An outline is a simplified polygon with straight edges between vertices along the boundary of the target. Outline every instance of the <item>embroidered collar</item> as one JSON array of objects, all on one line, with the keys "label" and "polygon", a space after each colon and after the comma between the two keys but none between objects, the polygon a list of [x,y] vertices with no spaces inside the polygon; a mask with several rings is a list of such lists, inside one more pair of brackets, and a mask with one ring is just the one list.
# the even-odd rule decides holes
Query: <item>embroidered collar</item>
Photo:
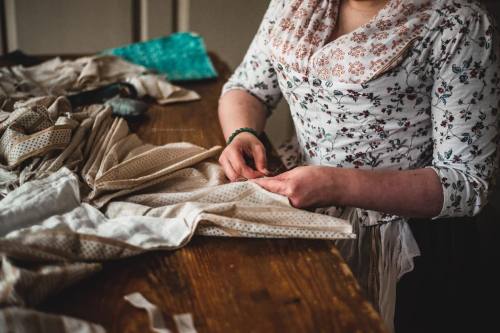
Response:
[{"label": "embroidered collar", "polygon": [[405,51],[422,33],[431,16],[432,0],[389,0],[383,9],[366,24],[349,33],[342,36],[331,42],[326,43],[335,26],[339,10],[340,0],[294,0],[290,5],[286,6],[273,28],[269,30],[268,41],[272,58],[283,64],[288,65],[294,70],[304,75],[310,75],[324,79],[328,79],[344,83],[365,83],[394,67]]}]

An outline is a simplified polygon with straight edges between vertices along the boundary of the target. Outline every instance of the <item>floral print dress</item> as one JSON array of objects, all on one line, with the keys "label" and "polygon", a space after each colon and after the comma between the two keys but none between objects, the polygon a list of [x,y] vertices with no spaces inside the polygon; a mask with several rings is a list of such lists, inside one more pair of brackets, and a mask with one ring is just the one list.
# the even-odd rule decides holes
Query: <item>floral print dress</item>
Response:
[{"label": "floral print dress", "polygon": [[[235,89],[246,90],[272,110],[283,96],[289,104],[296,131],[296,140],[281,148],[287,167],[298,165],[327,165],[346,168],[403,170],[432,167],[441,180],[444,196],[444,203],[438,218],[477,214],[486,203],[497,167],[499,78],[497,44],[493,23],[483,8],[473,2],[462,0],[389,0],[383,9],[366,24],[352,32],[328,42],[336,23],[340,0],[272,0],[259,29],[243,61],[224,87],[223,93]],[[405,272],[412,269],[412,256],[418,255],[418,249],[404,218],[367,210],[351,209],[349,215],[355,215],[361,235],[371,226],[379,227],[379,239],[382,243],[378,266],[388,266],[383,262],[390,261],[390,268],[380,268],[382,279],[394,281],[383,286],[380,281],[377,301],[384,317],[391,328],[393,305],[389,299],[395,292],[395,281]],[[330,207],[317,210],[337,216],[346,215],[346,207]]]}]

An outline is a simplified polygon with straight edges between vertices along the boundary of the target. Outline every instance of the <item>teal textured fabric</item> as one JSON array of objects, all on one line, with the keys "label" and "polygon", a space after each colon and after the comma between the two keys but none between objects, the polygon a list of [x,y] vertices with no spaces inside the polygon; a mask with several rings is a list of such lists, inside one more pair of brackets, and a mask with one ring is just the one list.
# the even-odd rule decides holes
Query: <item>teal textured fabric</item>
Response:
[{"label": "teal textured fabric", "polygon": [[103,53],[119,56],[130,62],[141,65],[149,69],[155,70],[166,75],[168,80],[173,81],[194,80],[216,78],[217,73],[207,53],[203,39],[200,35],[188,32],[175,33],[168,36],[128,45],[103,51]]}]

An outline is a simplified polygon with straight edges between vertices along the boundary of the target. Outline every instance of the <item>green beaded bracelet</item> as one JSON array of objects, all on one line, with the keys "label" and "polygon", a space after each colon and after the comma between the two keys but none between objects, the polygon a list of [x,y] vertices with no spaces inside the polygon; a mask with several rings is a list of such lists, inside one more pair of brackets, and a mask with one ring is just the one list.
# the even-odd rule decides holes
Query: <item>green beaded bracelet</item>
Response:
[{"label": "green beaded bracelet", "polygon": [[237,135],[243,132],[247,132],[252,134],[256,137],[258,138],[258,134],[257,131],[251,128],[244,127],[242,128],[236,129],[229,137],[227,141],[227,145],[229,145]]}]

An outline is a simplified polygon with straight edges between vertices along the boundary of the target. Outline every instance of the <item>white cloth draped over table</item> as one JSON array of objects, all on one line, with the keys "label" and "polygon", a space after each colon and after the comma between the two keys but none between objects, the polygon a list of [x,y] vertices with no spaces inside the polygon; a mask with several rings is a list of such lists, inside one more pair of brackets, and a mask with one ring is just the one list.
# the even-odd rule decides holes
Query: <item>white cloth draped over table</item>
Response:
[{"label": "white cloth draped over table", "polygon": [[[283,96],[289,105],[297,136],[281,148],[282,161],[289,167],[297,165],[326,165],[349,168],[405,170],[429,167],[435,170],[442,183],[444,203],[438,218],[477,214],[487,202],[498,159],[498,104],[499,96],[498,45],[492,20],[478,3],[462,0],[388,0],[384,8],[368,22],[352,32],[330,41],[338,16],[340,0],[273,0],[242,62],[224,87],[223,94],[235,89],[247,91],[272,110]],[[388,326],[392,327],[397,279],[413,268],[413,257],[420,253],[404,218],[356,208],[358,243],[338,244],[358,278],[380,310]],[[338,217],[347,208],[331,207],[316,211]],[[380,276],[371,276],[370,269]],[[372,248],[363,242],[372,242]]]},{"label": "white cloth draped over table", "polygon": [[[130,132],[127,123],[123,118],[113,117],[111,107],[99,104],[73,109],[65,97],[52,96],[25,98],[3,96],[2,117],[0,121],[0,252],[2,259],[0,269],[0,323],[21,321],[28,317],[40,319],[39,326],[8,326],[8,328],[35,331],[55,327],[54,331],[70,331],[69,327],[78,327],[82,331],[102,328],[70,318],[54,316],[28,310],[59,290],[99,271],[103,261],[120,259],[153,250],[172,250],[186,245],[194,234],[237,237],[310,238],[326,239],[353,238],[352,227],[345,219],[333,217],[292,208],[287,198],[267,192],[251,182],[228,183],[219,165],[213,161],[222,147],[206,149],[187,143],[175,143],[159,146],[144,143],[138,136]],[[34,91],[24,90],[26,96],[48,92],[46,88],[40,91],[33,86]],[[23,261],[37,264],[24,267]],[[64,92],[52,86],[49,91]],[[39,81],[41,76],[34,76],[32,82]]]}]

